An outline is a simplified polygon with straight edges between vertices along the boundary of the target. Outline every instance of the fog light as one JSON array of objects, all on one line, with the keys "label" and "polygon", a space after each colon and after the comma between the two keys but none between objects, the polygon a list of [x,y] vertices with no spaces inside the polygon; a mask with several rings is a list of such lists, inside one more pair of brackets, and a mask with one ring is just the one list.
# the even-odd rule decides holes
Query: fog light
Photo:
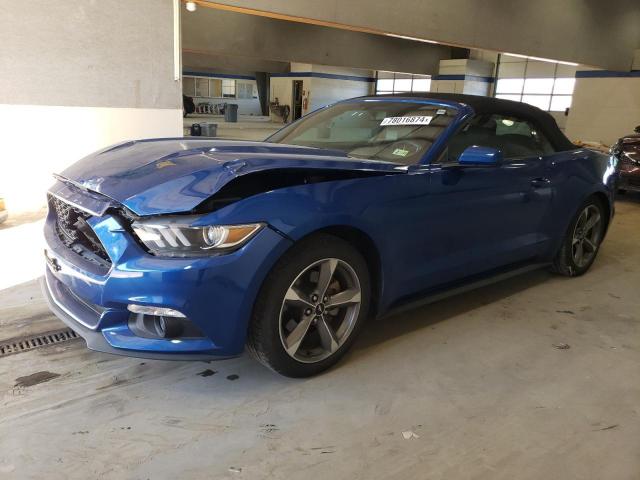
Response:
[{"label": "fog light", "polygon": [[129,304],[127,308],[129,312],[136,313],[154,316],[160,316],[185,318],[184,314],[176,310],[168,308],[148,306],[144,306],[133,304]]},{"label": "fog light", "polygon": [[177,337],[181,335],[183,330],[181,321],[174,318],[161,316],[156,318],[154,324],[157,333],[159,337],[166,338],[173,338]]}]

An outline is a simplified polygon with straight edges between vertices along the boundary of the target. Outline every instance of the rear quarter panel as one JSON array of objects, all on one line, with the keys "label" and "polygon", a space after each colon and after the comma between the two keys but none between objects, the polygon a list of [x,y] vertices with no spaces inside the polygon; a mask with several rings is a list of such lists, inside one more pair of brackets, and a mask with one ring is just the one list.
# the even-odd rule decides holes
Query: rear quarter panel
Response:
[{"label": "rear quarter panel", "polygon": [[547,157],[547,169],[549,178],[554,186],[554,196],[548,222],[551,233],[551,237],[555,239],[551,244],[548,258],[553,258],[562,241],[571,222],[582,203],[591,195],[600,194],[606,198],[610,219],[613,215],[615,195],[616,171],[616,159],[612,156],[587,149],[577,149],[572,151],[560,152]]}]

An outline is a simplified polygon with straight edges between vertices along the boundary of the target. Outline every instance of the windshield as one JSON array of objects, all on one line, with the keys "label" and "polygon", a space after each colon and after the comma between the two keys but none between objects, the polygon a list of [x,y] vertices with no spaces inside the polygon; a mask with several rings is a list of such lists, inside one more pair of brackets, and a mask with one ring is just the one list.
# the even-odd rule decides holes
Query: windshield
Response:
[{"label": "windshield", "polygon": [[385,101],[364,101],[340,103],[313,114],[273,135],[267,141],[276,143],[341,150],[351,157],[380,160],[409,165],[417,163],[451,122],[457,113],[455,109],[430,104],[383,100]]}]

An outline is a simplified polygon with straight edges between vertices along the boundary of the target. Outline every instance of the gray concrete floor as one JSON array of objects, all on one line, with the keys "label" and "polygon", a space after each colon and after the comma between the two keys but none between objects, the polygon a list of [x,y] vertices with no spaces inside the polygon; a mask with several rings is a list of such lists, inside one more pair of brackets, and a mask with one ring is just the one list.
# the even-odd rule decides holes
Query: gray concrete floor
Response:
[{"label": "gray concrete floor", "polygon": [[[253,479],[387,479],[391,478],[466,479],[638,479],[640,473],[640,197],[630,195],[618,204],[618,212],[596,263],[586,276],[569,280],[538,271],[368,325],[352,351],[336,369],[315,378],[299,381],[279,377],[247,357],[213,363],[177,363],[117,357],[87,351],[81,341],[0,358],[0,474],[5,478],[88,479],[242,478]],[[0,339],[18,332],[42,330],[63,326],[47,313],[34,281],[0,291]],[[18,378],[47,371],[60,376],[28,387]],[[402,431],[417,435],[405,440]],[[570,349],[554,348],[564,342]]]}]

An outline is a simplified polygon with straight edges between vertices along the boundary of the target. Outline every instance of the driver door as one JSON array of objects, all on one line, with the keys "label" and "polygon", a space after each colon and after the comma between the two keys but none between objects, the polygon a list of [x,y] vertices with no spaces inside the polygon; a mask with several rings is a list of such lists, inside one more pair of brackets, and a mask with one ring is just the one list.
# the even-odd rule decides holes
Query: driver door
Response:
[{"label": "driver door", "polygon": [[[440,284],[521,262],[532,260],[544,250],[550,240],[545,234],[545,220],[550,208],[552,196],[551,186],[546,177],[546,163],[543,158],[548,148],[535,127],[526,121],[510,117],[492,115],[475,119],[452,138],[439,163],[429,166],[429,194],[424,204],[423,217],[428,228],[424,233],[434,248],[425,269],[425,279],[431,284],[433,278]],[[463,151],[472,144],[502,150],[504,161],[494,165],[462,165],[457,161]]]}]

